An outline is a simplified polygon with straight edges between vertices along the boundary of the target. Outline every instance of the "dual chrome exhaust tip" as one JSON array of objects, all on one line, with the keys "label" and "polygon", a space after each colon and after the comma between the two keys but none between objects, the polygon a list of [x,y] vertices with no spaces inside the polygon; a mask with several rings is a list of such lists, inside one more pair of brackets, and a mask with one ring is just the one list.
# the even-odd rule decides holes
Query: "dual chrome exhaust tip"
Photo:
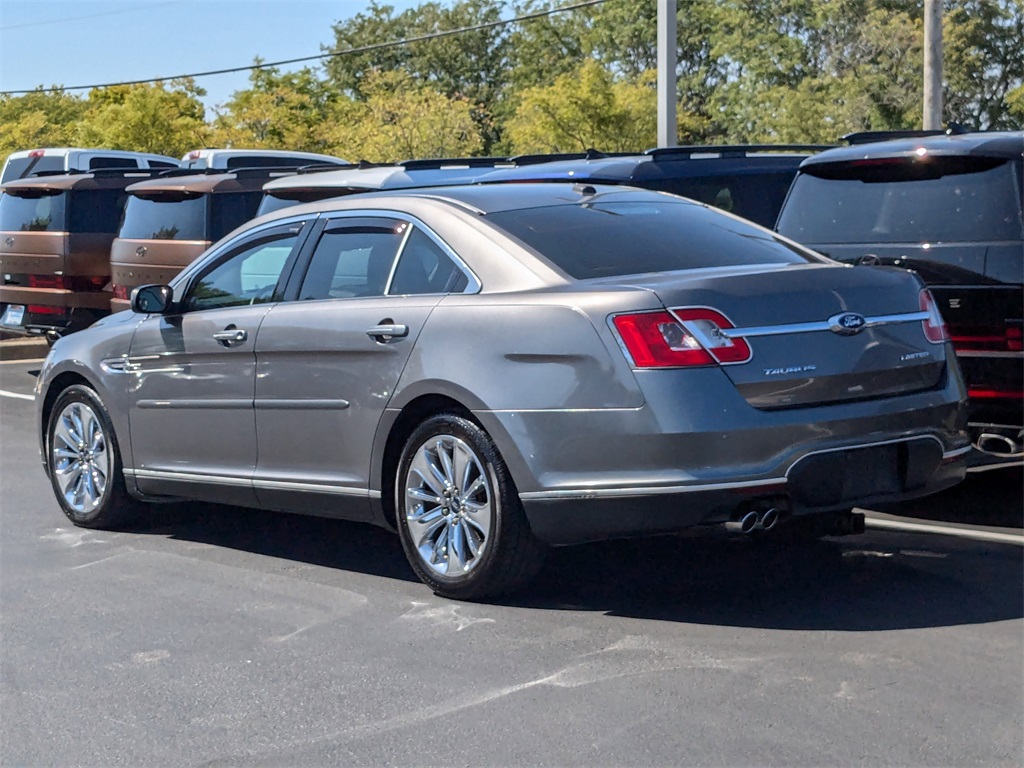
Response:
[{"label": "dual chrome exhaust tip", "polygon": [[770,531],[776,526],[780,518],[780,511],[773,507],[763,511],[749,511],[737,520],[725,523],[726,531],[750,534],[756,531]]}]

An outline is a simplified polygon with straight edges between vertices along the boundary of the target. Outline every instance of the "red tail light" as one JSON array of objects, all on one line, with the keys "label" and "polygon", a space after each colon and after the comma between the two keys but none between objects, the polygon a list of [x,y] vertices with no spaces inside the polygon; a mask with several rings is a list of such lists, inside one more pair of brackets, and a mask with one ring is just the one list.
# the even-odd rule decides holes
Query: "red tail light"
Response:
[{"label": "red tail light", "polygon": [[1013,391],[1009,390],[1000,390],[984,388],[968,388],[968,397],[976,399],[1002,399],[1019,400],[1024,399],[1024,392],[1017,390]]},{"label": "red tail light", "polygon": [[950,339],[944,322],[939,312],[934,298],[929,290],[925,289],[919,293],[919,305],[921,310],[928,313],[928,317],[922,321],[923,331],[928,341],[935,344],[944,343]]},{"label": "red tail light", "polygon": [[721,330],[733,328],[733,324],[719,312],[704,308],[695,308],[616,315],[612,322],[637,368],[649,368],[707,366],[722,363],[746,362],[751,356],[749,345],[742,339],[731,339],[721,334]]},{"label": "red tail light", "polygon": [[997,327],[976,327],[959,325],[954,327],[951,333],[951,339],[957,352],[977,351],[1005,352],[1017,352],[1024,351],[1024,334],[1021,327],[1014,325],[1007,325],[1003,328]]}]

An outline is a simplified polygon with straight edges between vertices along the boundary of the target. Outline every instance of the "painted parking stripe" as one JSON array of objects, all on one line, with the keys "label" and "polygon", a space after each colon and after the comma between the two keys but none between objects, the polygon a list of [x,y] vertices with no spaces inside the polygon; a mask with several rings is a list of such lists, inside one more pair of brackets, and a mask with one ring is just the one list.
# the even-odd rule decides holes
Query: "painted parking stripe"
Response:
[{"label": "painted parking stripe", "polygon": [[4,390],[0,390],[0,396],[8,397],[17,399],[21,399],[30,401],[34,401],[34,396],[19,393],[11,392]]},{"label": "painted parking stripe", "polygon": [[872,528],[947,535],[970,539],[1020,545],[1024,547],[1024,534],[1014,534],[982,530],[975,528],[962,528],[923,523],[908,522],[885,519],[879,519],[868,517],[865,522],[866,526]]}]

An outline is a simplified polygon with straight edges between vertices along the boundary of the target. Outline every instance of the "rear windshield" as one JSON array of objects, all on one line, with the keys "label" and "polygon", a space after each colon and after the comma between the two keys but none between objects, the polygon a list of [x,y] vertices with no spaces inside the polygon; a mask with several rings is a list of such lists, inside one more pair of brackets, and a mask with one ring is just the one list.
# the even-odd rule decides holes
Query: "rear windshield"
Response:
[{"label": "rear windshield", "polygon": [[30,192],[6,193],[0,196],[0,229],[7,231],[65,231],[71,233],[85,233],[112,234],[116,232],[127,196],[122,189],[95,189],[70,191],[44,190]]},{"label": "rear windshield", "polygon": [[2,182],[24,178],[30,174],[45,172],[59,172],[65,169],[65,156],[54,155],[50,156],[43,155],[36,157],[30,157],[12,158],[8,160],[4,167],[2,178]]},{"label": "rear windshield", "polygon": [[200,194],[175,194],[140,197],[135,195],[129,196],[118,236],[127,239],[183,240],[209,240],[206,231],[208,196]]},{"label": "rear windshield", "polygon": [[960,157],[932,158],[928,164],[900,159],[869,159],[858,163],[812,166],[798,176],[778,222],[779,233],[809,244],[829,244],[1015,241],[1022,239],[1020,164],[1001,159]]},{"label": "rear windshield", "polygon": [[18,194],[7,192],[0,194],[0,230],[10,232],[27,231],[54,232],[67,231],[65,226],[68,192],[48,191],[42,193]]},{"label": "rear windshield", "polygon": [[570,276],[577,279],[742,265],[807,263],[811,257],[793,249],[763,229],[690,203],[667,200],[663,202],[622,202],[573,205],[499,212],[488,215],[488,220],[534,249]]}]

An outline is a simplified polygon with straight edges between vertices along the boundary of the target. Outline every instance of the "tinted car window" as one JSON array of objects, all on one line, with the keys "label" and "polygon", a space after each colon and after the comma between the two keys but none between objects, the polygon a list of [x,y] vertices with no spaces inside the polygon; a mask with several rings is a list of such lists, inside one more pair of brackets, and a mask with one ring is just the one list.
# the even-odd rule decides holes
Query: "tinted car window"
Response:
[{"label": "tinted car window", "polygon": [[83,190],[70,192],[68,207],[68,231],[74,233],[98,233],[113,234],[117,232],[122,213],[128,196],[124,189],[101,189],[97,190]]},{"label": "tinted car window", "polygon": [[68,193],[50,190],[35,192],[6,192],[0,195],[0,231],[65,231],[67,199]]},{"label": "tinted car window", "polygon": [[257,190],[249,192],[218,193],[211,195],[210,206],[210,225],[205,239],[216,241],[250,219],[255,215],[262,197],[262,192]]},{"label": "tinted car window", "polygon": [[144,196],[129,195],[118,237],[132,239],[207,240],[206,227],[208,198],[203,194],[175,194]]},{"label": "tinted car window", "polygon": [[263,303],[272,301],[274,291],[298,235],[291,233],[276,235],[246,246],[223,261],[198,279],[185,301],[186,309],[197,310]]},{"label": "tinted car window", "polygon": [[42,156],[38,157],[31,157],[15,158],[8,160],[4,168],[2,182],[23,178],[33,173],[64,171],[65,158],[61,156]]},{"label": "tinted car window", "polygon": [[966,242],[1019,240],[1022,236],[1019,179],[1012,163],[988,158],[953,157],[932,159],[928,166],[896,158],[809,168],[798,176],[778,222],[778,230],[791,238],[810,243]]},{"label": "tinted car window", "polygon": [[403,221],[391,224],[371,225],[338,225],[324,232],[317,244],[299,293],[299,300],[380,296],[384,294],[395,257],[409,225]]},{"label": "tinted car window", "polygon": [[118,168],[139,168],[139,161],[124,158],[110,157],[95,157],[89,159],[89,170],[97,169]]},{"label": "tinted car window", "polygon": [[451,259],[431,238],[418,228],[414,227],[401,253],[388,293],[398,295],[441,293],[464,289],[469,281]]},{"label": "tinted car window", "polygon": [[784,172],[749,175],[738,174],[706,177],[689,177],[644,181],[641,186],[687,197],[744,217],[769,228],[773,226],[794,177],[794,171],[789,170]]},{"label": "tinted car window", "polygon": [[533,248],[570,276],[578,279],[738,265],[805,263],[811,258],[783,243],[761,228],[693,204],[667,201],[661,202],[627,203],[601,203],[506,211],[487,215],[490,221]]}]

